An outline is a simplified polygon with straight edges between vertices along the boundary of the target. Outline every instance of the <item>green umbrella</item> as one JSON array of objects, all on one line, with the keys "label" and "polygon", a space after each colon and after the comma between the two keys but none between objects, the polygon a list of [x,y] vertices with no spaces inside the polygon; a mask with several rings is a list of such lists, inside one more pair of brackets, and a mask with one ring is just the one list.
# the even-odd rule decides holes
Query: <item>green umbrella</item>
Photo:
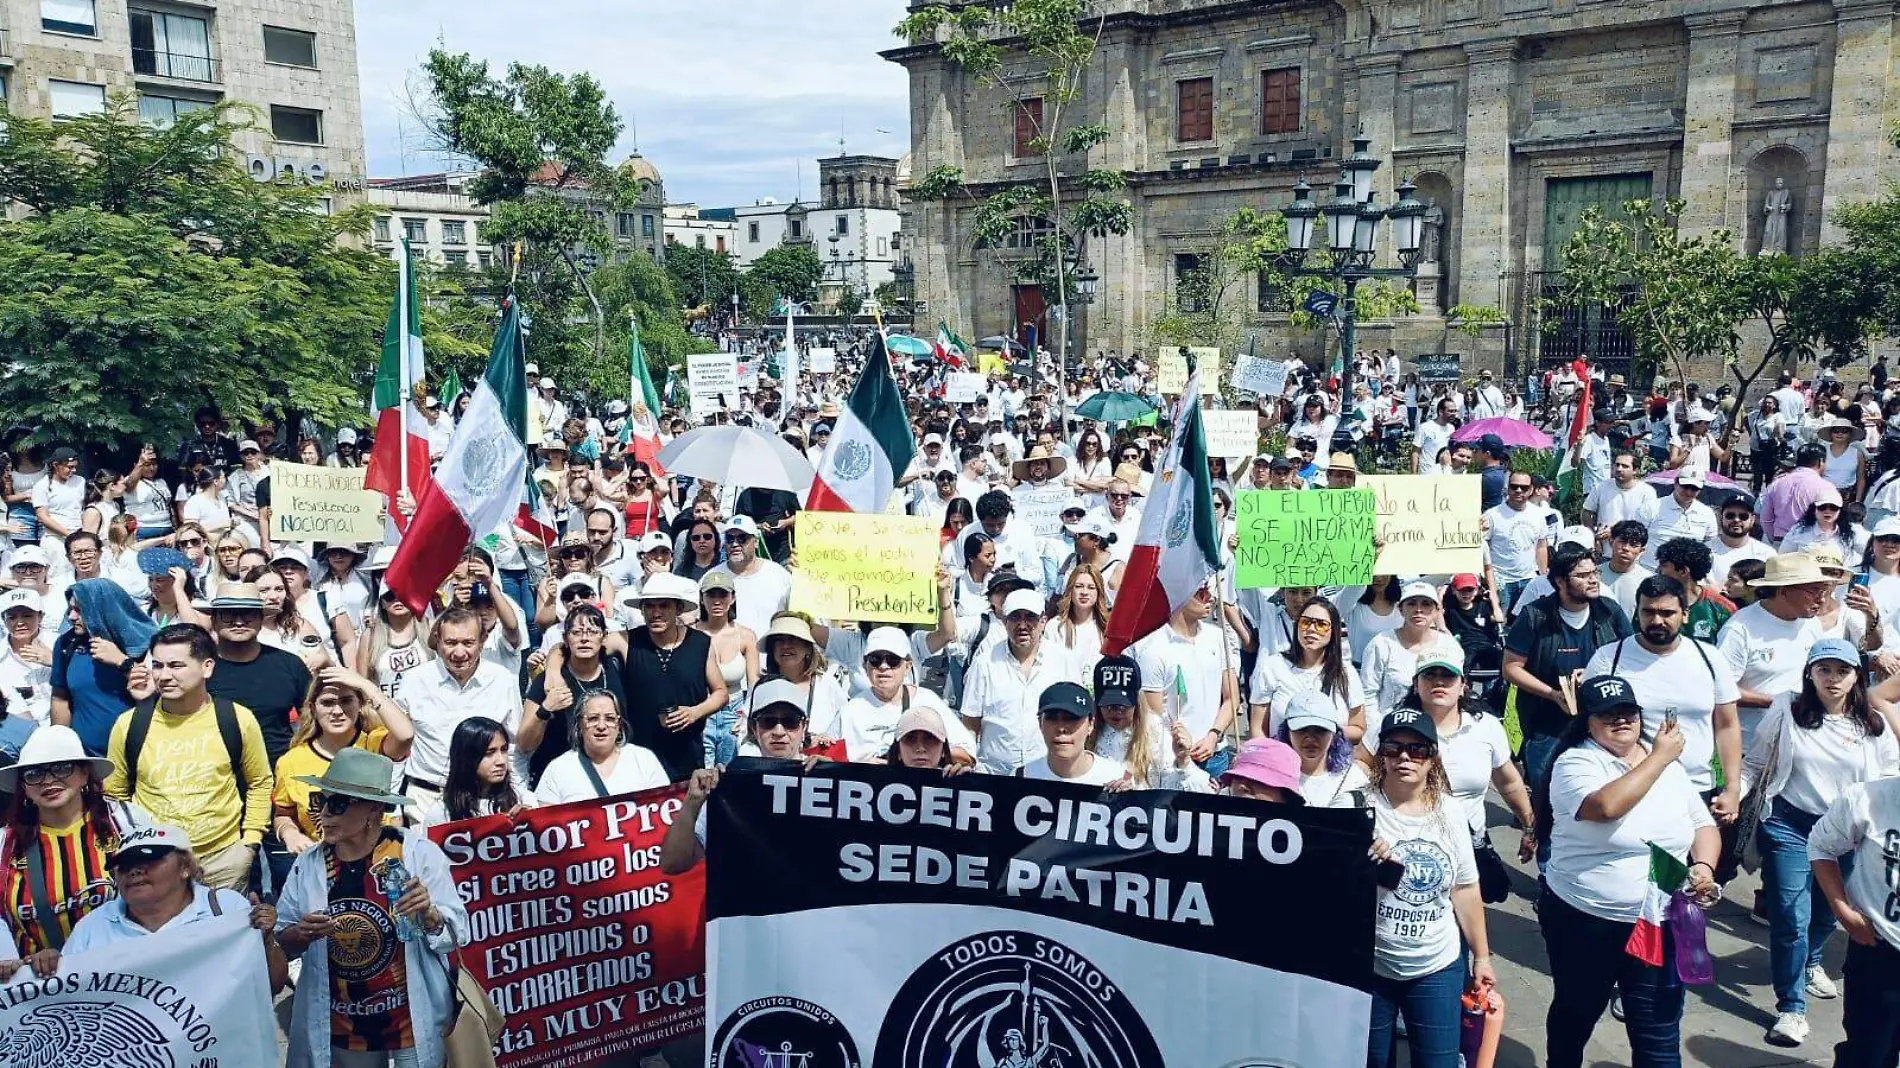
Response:
[{"label": "green umbrella", "polygon": [[1114,391],[1096,393],[1082,402],[1075,409],[1075,416],[1105,422],[1125,422],[1156,412],[1155,407],[1146,399],[1131,393]]}]

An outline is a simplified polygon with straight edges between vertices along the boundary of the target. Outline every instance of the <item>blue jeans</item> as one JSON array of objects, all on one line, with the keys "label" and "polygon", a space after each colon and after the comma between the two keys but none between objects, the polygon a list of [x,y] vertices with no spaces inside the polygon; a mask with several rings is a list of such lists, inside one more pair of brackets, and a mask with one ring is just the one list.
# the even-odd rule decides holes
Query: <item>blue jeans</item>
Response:
[{"label": "blue jeans", "polygon": [[[1526,731],[1522,737],[1520,751],[1526,784],[1534,803],[1547,792],[1559,737],[1555,735]],[[1536,857],[1540,873],[1548,863],[1550,852],[1548,835],[1540,833],[1537,840]]]},{"label": "blue jeans", "polygon": [[1387,1068],[1396,1063],[1395,1021],[1402,1012],[1406,1024],[1411,1068],[1459,1068],[1460,996],[1466,984],[1466,963],[1463,954],[1442,970],[1406,981],[1373,976],[1367,1068]]},{"label": "blue jeans", "polygon": [[736,755],[738,741],[733,732],[739,720],[740,709],[744,707],[748,694],[742,687],[732,694],[726,707],[709,716],[702,736],[705,767],[723,767],[731,762]]},{"label": "blue jeans", "polygon": [[1508,616],[1514,616],[1519,596],[1532,580],[1527,578],[1522,580],[1508,580],[1500,582],[1498,590],[1501,610]]},{"label": "blue jeans", "polygon": [[[1771,976],[1777,999],[1777,1012],[1806,1013],[1806,971],[1821,964],[1826,941],[1837,925],[1833,913],[1813,883],[1807,848],[1808,835],[1819,818],[1776,798],[1757,830],[1757,843],[1763,862],[1764,900],[1769,919]],[[1851,876],[1852,854],[1839,858],[1843,880]]]},{"label": "blue jeans", "polygon": [[499,571],[499,580],[502,591],[517,605],[523,616],[523,622],[529,631],[530,649],[538,648],[541,630],[533,621],[536,610],[533,585],[528,570],[524,569],[504,569]]},{"label": "blue jeans", "polygon": [[1664,960],[1655,968],[1626,953],[1625,946],[1635,924],[1603,919],[1576,909],[1545,886],[1538,901],[1537,910],[1554,986],[1546,1021],[1547,1051],[1544,1068],[1581,1068],[1585,1047],[1613,992],[1620,989],[1634,1068],[1680,1068],[1684,988],[1677,974],[1673,937],[1666,924],[1663,933]]}]

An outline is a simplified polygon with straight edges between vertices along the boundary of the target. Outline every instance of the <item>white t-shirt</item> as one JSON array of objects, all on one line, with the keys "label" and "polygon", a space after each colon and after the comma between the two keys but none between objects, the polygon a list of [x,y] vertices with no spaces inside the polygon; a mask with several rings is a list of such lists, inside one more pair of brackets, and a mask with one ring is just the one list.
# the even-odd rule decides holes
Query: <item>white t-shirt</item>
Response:
[{"label": "white t-shirt", "polygon": [[1497,505],[1484,514],[1490,525],[1484,539],[1488,560],[1500,581],[1519,581],[1531,579],[1539,571],[1536,550],[1538,543],[1549,539],[1550,528],[1541,509],[1529,507],[1514,509],[1508,503]]},{"label": "white t-shirt", "polygon": [[1590,740],[1563,752],[1554,765],[1549,789],[1552,813],[1551,857],[1544,876],[1553,893],[1588,915],[1629,924],[1639,919],[1648,884],[1651,841],[1685,863],[1697,828],[1714,825],[1707,807],[1678,762],[1667,767],[1633,808],[1619,820],[1608,822],[1582,820],[1576,817],[1581,804],[1599,789],[1628,772],[1642,755],[1635,752],[1627,765]]},{"label": "white t-shirt", "polygon": [[1734,564],[1746,560],[1767,560],[1776,555],[1775,550],[1765,543],[1752,537],[1746,538],[1740,547],[1730,547],[1719,537],[1711,546],[1713,554],[1713,564],[1707,582],[1719,589],[1725,585],[1730,571]]},{"label": "white t-shirt", "polygon": [[1372,604],[1355,601],[1345,610],[1344,621],[1347,628],[1348,647],[1352,664],[1359,665],[1363,663],[1368,645],[1376,636],[1397,631],[1405,619],[1395,604],[1388,613],[1381,615],[1374,611]]},{"label": "white t-shirt", "polygon": [[1045,756],[1038,758],[1023,768],[1023,778],[1050,781],[1065,781],[1084,785],[1105,786],[1120,780],[1128,773],[1121,762],[1092,753],[1092,761],[1078,776],[1066,779],[1056,774],[1050,767]]},{"label": "white t-shirt", "polygon": [[1890,865],[1893,859],[1892,843],[1900,834],[1900,776],[1849,785],[1810,832],[1807,849],[1810,859],[1837,859],[1852,852],[1855,861],[1845,880],[1845,894],[1889,947],[1900,947],[1900,920],[1890,918],[1894,895]]},{"label": "white t-shirt", "polygon": [[1368,799],[1375,816],[1375,837],[1389,846],[1392,859],[1406,868],[1397,890],[1378,889],[1375,935],[1375,973],[1390,979],[1414,979],[1443,969],[1458,961],[1462,946],[1450,895],[1455,887],[1476,884],[1478,877],[1471,837],[1458,824],[1458,813],[1446,807],[1420,817],[1397,812],[1379,791],[1372,791]]},{"label": "white t-shirt", "polygon": [[75,475],[61,482],[49,475],[31,488],[30,501],[35,508],[45,508],[49,516],[57,521],[69,532],[80,530],[86,481]]},{"label": "white t-shirt", "polygon": [[1597,649],[1583,671],[1586,679],[1613,673],[1629,682],[1642,708],[1645,737],[1654,737],[1670,714],[1675,714],[1685,747],[1678,761],[1698,792],[1713,789],[1712,759],[1716,755],[1712,713],[1717,705],[1737,701],[1739,696],[1733,668],[1717,649],[1693,645],[1697,640],[1683,635],[1671,652],[1659,655],[1646,649],[1634,635]]},{"label": "white t-shirt", "polygon": [[1655,573],[1637,563],[1633,563],[1628,573],[1618,574],[1607,563],[1598,571],[1602,582],[1602,594],[1614,600],[1628,618],[1634,620],[1636,616],[1636,589],[1645,580]]},{"label": "white t-shirt", "polygon": [[[1269,713],[1264,728],[1268,737],[1275,736],[1293,697],[1305,691],[1320,692],[1324,689],[1321,667],[1297,668],[1280,653],[1262,653],[1258,658],[1250,686],[1250,703],[1268,705]],[[1366,695],[1358,674],[1348,665],[1344,665],[1346,691],[1343,695],[1335,693],[1330,695],[1340,711],[1341,721],[1348,721],[1352,708],[1362,708],[1366,703]]]},{"label": "white t-shirt", "polygon": [[[1190,739],[1199,739],[1212,730],[1221,704],[1225,670],[1239,662],[1238,643],[1212,621],[1202,621],[1192,639],[1179,634],[1169,622],[1136,643],[1131,653],[1140,666],[1143,691],[1162,694],[1162,719],[1177,718],[1186,726]],[[1179,671],[1180,691],[1175,685]]]},{"label": "white t-shirt", "polygon": [[[879,702],[874,692],[867,689],[844,704],[839,717],[838,732],[846,743],[848,760],[860,762],[883,757],[896,740],[895,728],[907,706],[901,698],[888,703]],[[928,708],[938,713],[944,724],[950,747],[964,749],[974,755],[976,747],[974,737],[958,716],[949,710],[936,693],[916,686],[911,691],[908,708]]]},{"label": "white t-shirt", "polygon": [[1599,484],[1592,490],[1583,505],[1583,510],[1591,512],[1598,527],[1609,527],[1626,520],[1635,520],[1648,525],[1655,516],[1659,500],[1654,488],[1639,480],[1626,489],[1619,486],[1611,479]]},{"label": "white t-shirt", "polygon": [[[1392,709],[1412,689],[1418,655],[1406,647],[1396,631],[1377,634],[1367,645],[1358,671],[1363,691],[1372,701],[1373,710],[1381,714]],[[1456,650],[1462,657],[1462,648],[1457,639],[1447,634],[1439,633],[1431,636],[1432,647]]]},{"label": "white t-shirt", "polygon": [[[1900,756],[1893,729],[1886,729],[1877,737],[1868,737],[1856,721],[1847,716],[1824,716],[1819,727],[1809,730],[1788,722],[1779,759],[1788,769],[1786,781],[1777,796],[1802,811],[1814,815],[1823,815],[1851,784],[1867,780],[1870,767],[1891,775]],[[1778,706],[1791,698],[1778,698]]]},{"label": "white t-shirt", "polygon": [[[535,791],[535,801],[544,806],[601,797],[582,764],[583,754],[576,748],[556,757],[546,768]],[[612,772],[602,778],[609,797],[668,785],[670,779],[654,752],[640,746],[624,744]]]},{"label": "white t-shirt", "polygon": [[[1758,602],[1739,609],[1720,630],[1715,644],[1734,671],[1738,687],[1771,697],[1799,691],[1808,652],[1824,630],[1816,618],[1785,620],[1769,612],[1763,603]],[[1748,744],[1764,710],[1759,708],[1740,708],[1739,713],[1744,733],[1744,747]]]},{"label": "white t-shirt", "polygon": [[1322,771],[1313,775],[1300,775],[1300,793],[1309,807],[1328,808],[1354,808],[1353,790],[1368,790],[1369,778],[1364,766],[1355,758],[1342,773]]},{"label": "white t-shirt", "polygon": [[170,488],[163,479],[152,478],[142,480],[124,495],[123,500],[126,508],[137,521],[140,528],[170,529],[174,524],[172,508],[172,496]]},{"label": "white t-shirt", "polygon": [[791,590],[791,573],[774,561],[759,558],[757,570],[748,575],[736,575],[724,562],[713,570],[730,576],[735,588],[737,621],[751,628],[755,634],[763,636],[769,628],[772,616],[786,608]]},{"label": "white t-shirt", "polygon": [[[1512,754],[1500,720],[1493,716],[1466,712],[1462,714],[1460,724],[1454,732],[1440,735],[1439,752],[1454,796],[1458,802],[1474,837],[1484,834],[1486,826],[1485,798],[1495,770],[1511,760]],[[1376,754],[1384,720],[1382,716],[1371,720],[1362,742],[1367,751]]]}]

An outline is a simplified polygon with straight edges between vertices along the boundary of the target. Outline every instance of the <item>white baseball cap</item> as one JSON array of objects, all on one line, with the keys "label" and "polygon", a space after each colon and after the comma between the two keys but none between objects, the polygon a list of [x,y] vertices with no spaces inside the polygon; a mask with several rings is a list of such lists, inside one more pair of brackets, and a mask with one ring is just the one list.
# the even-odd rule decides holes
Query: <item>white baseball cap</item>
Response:
[{"label": "white baseball cap", "polygon": [[1002,616],[1006,619],[1017,612],[1030,612],[1039,616],[1043,615],[1046,608],[1045,598],[1034,589],[1019,589],[1009,594],[1004,600]]},{"label": "white baseball cap", "polygon": [[8,568],[13,569],[21,567],[37,565],[44,568],[50,566],[48,558],[44,551],[37,545],[25,545],[14,550],[8,561]]},{"label": "white baseball cap", "polygon": [[739,532],[751,538],[757,538],[761,535],[756,522],[749,516],[741,514],[733,516],[721,525],[721,536],[735,532]]},{"label": "white baseball cap", "polygon": [[14,588],[0,595],[0,616],[19,608],[25,608],[37,614],[44,615],[44,603],[40,594],[28,589]]},{"label": "white baseball cap", "polygon": [[891,626],[880,626],[872,630],[866,637],[864,655],[868,658],[871,654],[882,652],[908,661],[912,655],[910,641],[902,630]]},{"label": "white baseball cap", "polygon": [[1421,580],[1415,580],[1405,584],[1401,590],[1399,602],[1416,599],[1428,599],[1435,604],[1442,603],[1437,589],[1432,583]]},{"label": "white baseball cap", "polygon": [[1560,544],[1568,543],[1588,548],[1595,545],[1596,540],[1595,533],[1591,528],[1581,525],[1572,525],[1564,528],[1560,533],[1558,540]]},{"label": "white baseball cap", "polygon": [[1301,690],[1291,701],[1285,714],[1284,725],[1289,732],[1311,727],[1323,727],[1337,733],[1345,726],[1344,712],[1334,698],[1315,690]]},{"label": "white baseball cap", "polygon": [[1881,518],[1871,529],[1871,537],[1879,538],[1886,537],[1900,537],[1900,515],[1892,515]]},{"label": "white baseball cap", "polygon": [[637,545],[637,554],[643,554],[659,550],[673,551],[673,544],[670,538],[664,533],[656,530],[650,532],[640,539]]}]

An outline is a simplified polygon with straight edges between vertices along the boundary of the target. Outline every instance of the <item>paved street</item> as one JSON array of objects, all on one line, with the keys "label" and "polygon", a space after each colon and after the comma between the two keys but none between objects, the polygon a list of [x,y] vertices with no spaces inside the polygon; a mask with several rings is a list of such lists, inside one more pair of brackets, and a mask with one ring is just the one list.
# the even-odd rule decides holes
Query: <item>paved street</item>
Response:
[{"label": "paved street", "polygon": [[[1729,887],[1728,899],[1709,915],[1709,945],[1716,962],[1716,984],[1691,988],[1683,1026],[1683,1063],[1718,1068],[1765,1068],[1782,1065],[1832,1065],[1834,1044],[1841,1039],[1840,1001],[1810,1001],[1809,1018],[1813,1033],[1801,1048],[1785,1049],[1769,1045],[1763,1037],[1775,1018],[1768,973],[1767,928],[1749,920],[1746,905],[1761,882],[1757,875],[1745,874]],[[1498,1068],[1527,1068],[1544,1063],[1544,1020],[1552,992],[1543,942],[1532,907],[1537,886],[1534,865],[1516,866],[1512,899],[1487,909],[1490,937],[1501,989],[1508,1003],[1504,1037],[1497,1063]],[[1587,1063],[1594,1066],[1627,1066],[1632,1058],[1623,1026],[1606,1013],[1594,1034]],[[1508,861],[1515,861],[1517,834],[1509,829],[1493,831],[1494,843]],[[1827,971],[1838,980],[1845,939],[1838,932],[1830,943]],[[1493,807],[1492,827],[1509,826],[1508,812]]]}]

